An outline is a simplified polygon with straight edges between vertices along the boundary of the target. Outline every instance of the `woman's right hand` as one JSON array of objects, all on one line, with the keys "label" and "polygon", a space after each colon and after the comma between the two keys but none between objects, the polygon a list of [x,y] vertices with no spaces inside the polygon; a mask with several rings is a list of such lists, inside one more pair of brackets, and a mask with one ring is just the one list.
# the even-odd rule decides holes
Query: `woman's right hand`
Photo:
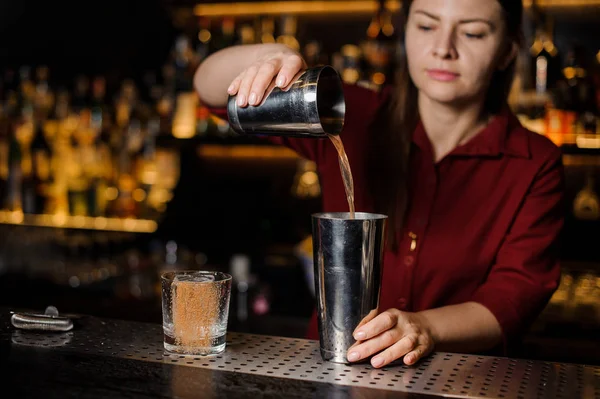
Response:
[{"label": "woman's right hand", "polygon": [[232,82],[227,91],[229,95],[237,95],[237,105],[243,107],[250,105],[255,106],[260,104],[266,94],[267,89],[275,78],[276,87],[284,89],[290,84],[297,73],[307,68],[306,64],[302,57],[296,52],[288,48],[282,48],[274,52],[270,52],[261,56],[251,65],[237,76]]}]

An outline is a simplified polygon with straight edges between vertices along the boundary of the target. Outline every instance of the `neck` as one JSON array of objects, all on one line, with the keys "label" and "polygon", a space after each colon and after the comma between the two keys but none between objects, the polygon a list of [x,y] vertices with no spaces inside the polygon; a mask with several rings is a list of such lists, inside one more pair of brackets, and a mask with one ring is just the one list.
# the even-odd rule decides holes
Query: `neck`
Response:
[{"label": "neck", "polygon": [[478,101],[474,103],[461,106],[448,105],[433,101],[420,93],[418,97],[419,114],[422,122],[433,149],[435,163],[440,160],[458,146],[467,142],[473,137],[487,124],[488,120],[484,114],[483,109],[483,101]]}]

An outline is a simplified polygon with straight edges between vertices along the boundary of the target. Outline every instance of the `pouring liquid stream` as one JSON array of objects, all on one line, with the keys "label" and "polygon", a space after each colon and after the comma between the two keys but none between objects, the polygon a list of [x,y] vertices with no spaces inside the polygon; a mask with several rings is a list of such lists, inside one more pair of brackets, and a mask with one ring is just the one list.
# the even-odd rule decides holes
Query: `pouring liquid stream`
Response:
[{"label": "pouring liquid stream", "polygon": [[338,157],[342,179],[345,189],[351,219],[355,219],[354,191],[354,186],[352,174],[347,155],[344,148],[343,143],[339,135],[326,134],[327,135],[335,147],[338,153]]}]

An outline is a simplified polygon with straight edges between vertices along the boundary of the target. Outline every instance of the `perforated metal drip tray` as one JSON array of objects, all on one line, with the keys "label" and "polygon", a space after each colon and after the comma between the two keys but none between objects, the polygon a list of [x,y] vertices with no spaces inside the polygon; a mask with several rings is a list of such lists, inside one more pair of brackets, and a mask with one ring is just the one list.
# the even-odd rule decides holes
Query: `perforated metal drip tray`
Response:
[{"label": "perforated metal drip tray", "polygon": [[3,339],[10,339],[14,346],[33,346],[46,349],[108,356],[234,372],[360,387],[454,397],[521,398],[587,398],[600,399],[600,367],[443,353],[437,353],[411,367],[398,364],[381,369],[374,369],[368,364],[348,365],[336,364],[322,361],[317,341],[235,333],[228,333],[227,350],[219,356],[206,357],[171,354],[164,351],[162,341],[162,327],[158,325],[88,318],[82,327],[66,333],[41,333],[15,330],[5,322],[0,331]]}]

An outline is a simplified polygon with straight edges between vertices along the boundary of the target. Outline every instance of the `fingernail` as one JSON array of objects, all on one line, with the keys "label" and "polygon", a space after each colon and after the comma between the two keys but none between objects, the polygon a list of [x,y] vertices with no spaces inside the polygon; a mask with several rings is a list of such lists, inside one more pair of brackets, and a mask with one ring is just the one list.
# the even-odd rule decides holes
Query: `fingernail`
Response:
[{"label": "fingernail", "polygon": [[249,103],[253,105],[256,103],[257,96],[256,95],[254,92],[252,92],[249,97]]},{"label": "fingernail", "polygon": [[412,356],[407,356],[405,359],[405,363],[413,363],[414,361],[414,357]]},{"label": "fingernail", "polygon": [[354,336],[356,340],[361,340],[365,338],[366,338],[366,333],[362,331],[356,332]]},{"label": "fingernail", "polygon": [[233,84],[229,86],[227,90],[228,93],[232,93],[234,88]]},{"label": "fingernail", "polygon": [[279,88],[280,86],[280,88],[284,86],[285,86],[285,79],[283,77],[279,77],[276,83]]},{"label": "fingernail", "polygon": [[237,105],[239,106],[243,106],[245,102],[245,96],[243,94],[239,94],[237,100]]},{"label": "fingernail", "polygon": [[384,362],[383,358],[377,357],[376,357],[372,359],[371,364],[374,366],[372,367],[377,367],[381,366]]},{"label": "fingernail", "polygon": [[351,352],[348,356],[348,360],[352,362],[358,360],[359,356],[360,355],[356,352]]}]

